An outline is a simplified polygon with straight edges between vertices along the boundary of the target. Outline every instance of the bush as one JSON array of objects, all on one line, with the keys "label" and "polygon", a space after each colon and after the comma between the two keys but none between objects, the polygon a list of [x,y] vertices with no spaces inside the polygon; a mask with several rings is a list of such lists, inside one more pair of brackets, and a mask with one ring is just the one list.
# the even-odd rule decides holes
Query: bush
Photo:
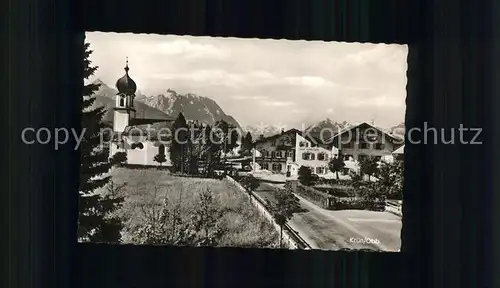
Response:
[{"label": "bush", "polygon": [[113,165],[122,166],[127,162],[127,154],[124,152],[117,152],[111,157],[110,161]]},{"label": "bush", "polygon": [[395,161],[397,162],[389,163],[383,162],[380,166],[378,175],[377,176],[379,179],[378,184],[380,189],[384,191],[384,193],[388,198],[401,200],[403,195],[404,173],[404,165],[402,161]]},{"label": "bush", "polygon": [[377,211],[381,211],[385,210],[385,204],[386,196],[378,183],[374,182],[362,183],[358,188],[358,195],[362,200],[366,207],[365,209],[373,210]]},{"label": "bush", "polygon": [[301,166],[298,171],[298,178],[299,182],[303,185],[308,186],[312,185],[314,181],[312,172],[310,168],[305,166]]},{"label": "bush", "polygon": [[237,181],[246,189],[251,192],[255,191],[260,185],[260,184],[259,180],[252,175],[245,175],[247,176],[239,177],[238,176],[238,180],[234,179]]}]

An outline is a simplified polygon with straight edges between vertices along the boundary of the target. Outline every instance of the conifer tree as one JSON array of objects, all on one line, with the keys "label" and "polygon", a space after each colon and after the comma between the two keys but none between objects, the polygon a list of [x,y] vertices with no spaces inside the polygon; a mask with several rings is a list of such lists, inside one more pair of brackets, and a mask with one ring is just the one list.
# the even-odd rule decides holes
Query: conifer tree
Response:
[{"label": "conifer tree", "polygon": [[253,148],[253,141],[252,136],[250,132],[246,132],[248,133],[245,136],[245,148],[248,152],[249,151]]},{"label": "conifer tree", "polygon": [[180,171],[182,174],[187,167],[185,167],[186,157],[188,150],[189,131],[186,119],[181,112],[178,116],[172,125],[172,140],[170,146],[170,159],[171,159],[174,171]]},{"label": "conifer tree", "polygon": [[[102,148],[100,137],[101,129],[106,127],[102,121],[103,117],[106,112],[105,107],[92,108],[95,98],[94,94],[99,88],[99,84],[88,84],[83,86],[82,117],[82,127],[84,134],[80,147],[81,159],[79,191],[79,217],[78,236],[80,240],[85,240],[93,242],[120,242],[121,222],[117,219],[109,216],[121,204],[122,200],[114,195],[103,195],[94,193],[96,190],[104,187],[110,183],[111,176],[101,176],[108,172],[113,164],[110,160],[109,154],[109,150]],[[84,50],[84,78],[87,79],[94,74],[98,67],[92,66],[89,57],[92,53],[89,43],[85,43]]]},{"label": "conifer tree", "polygon": [[336,174],[336,179],[339,180],[339,176],[338,172],[343,170],[342,169],[345,167],[345,163],[343,159],[344,157],[341,152],[340,150],[338,154],[338,155],[330,160],[329,165],[329,169]]}]

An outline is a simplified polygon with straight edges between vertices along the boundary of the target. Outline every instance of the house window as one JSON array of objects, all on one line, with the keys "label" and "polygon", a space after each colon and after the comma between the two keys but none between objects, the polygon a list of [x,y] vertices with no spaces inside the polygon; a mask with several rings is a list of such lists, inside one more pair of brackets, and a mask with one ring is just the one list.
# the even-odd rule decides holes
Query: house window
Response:
[{"label": "house window", "polygon": [[273,163],[272,166],[272,170],[277,172],[281,171],[282,167],[283,166],[279,163]]},{"label": "house window", "polygon": [[384,149],[384,145],[381,143],[376,143],[375,145],[375,149],[378,150],[383,150]]},{"label": "house window", "polygon": [[122,107],[125,106],[125,102],[124,104],[125,101],[123,96],[120,96],[120,102],[119,103],[121,104],[118,104]]},{"label": "house window", "polygon": [[161,155],[165,155],[165,145],[161,144],[160,146],[159,144],[159,152],[157,152]]},{"label": "house window", "polygon": [[310,160],[310,155],[312,154],[308,153],[303,153],[302,155],[302,159],[305,160]]},{"label": "house window", "polygon": [[282,152],[281,151],[277,151],[276,154],[276,158],[281,158],[282,156]]},{"label": "house window", "polygon": [[274,158],[276,157],[276,151],[272,151],[271,153],[271,157]]},{"label": "house window", "polygon": [[261,168],[261,169],[266,170],[268,170],[269,166],[268,163],[262,163],[260,164]]},{"label": "house window", "polygon": [[268,155],[268,151],[264,149],[263,149],[259,152],[261,152],[262,157],[267,157]]},{"label": "house window", "polygon": [[311,153],[310,156],[311,157],[310,160],[315,160],[315,154],[313,153]]},{"label": "house window", "polygon": [[292,157],[293,159],[293,151],[288,151],[287,153],[287,157]]},{"label": "house window", "polygon": [[368,143],[364,142],[360,142],[359,144],[359,148],[362,149],[368,149],[369,145],[368,147]]},{"label": "house window", "polygon": [[304,141],[302,141],[299,143],[299,147],[308,147],[308,143]]},{"label": "house window", "polygon": [[317,159],[321,161],[328,161],[328,155],[324,153],[318,153],[318,157]]},{"label": "house window", "polygon": [[325,168],[323,167],[316,167],[316,174],[325,174]]}]

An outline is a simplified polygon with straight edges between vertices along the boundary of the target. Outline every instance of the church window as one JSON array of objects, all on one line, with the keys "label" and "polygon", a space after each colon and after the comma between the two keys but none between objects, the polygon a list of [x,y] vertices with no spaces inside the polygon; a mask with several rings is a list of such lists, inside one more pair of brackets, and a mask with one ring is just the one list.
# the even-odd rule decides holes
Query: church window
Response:
[{"label": "church window", "polygon": [[159,147],[159,154],[161,155],[165,155],[165,145],[161,144]]},{"label": "church window", "polygon": [[138,148],[139,149],[143,149],[144,147],[144,145],[143,144],[139,142],[140,143],[133,143],[131,146],[132,149]]}]

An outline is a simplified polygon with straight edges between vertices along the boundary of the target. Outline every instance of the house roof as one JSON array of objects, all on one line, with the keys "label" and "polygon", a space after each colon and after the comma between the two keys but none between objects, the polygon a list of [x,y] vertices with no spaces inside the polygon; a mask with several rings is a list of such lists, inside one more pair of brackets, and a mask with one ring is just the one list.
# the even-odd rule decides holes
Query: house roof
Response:
[{"label": "house roof", "polygon": [[378,131],[384,135],[385,135],[390,139],[394,141],[399,141],[404,140],[394,135],[392,135],[386,132],[382,129],[366,122],[363,122],[359,124],[342,130],[340,131],[329,139],[328,140],[327,142],[329,143],[333,143],[334,139],[335,139],[345,133],[364,125],[364,126],[368,126]]},{"label": "house roof", "polygon": [[260,138],[254,141],[255,145],[257,143],[260,143],[275,139],[284,134],[296,133],[300,133],[301,132],[297,129],[293,128],[288,130],[287,130],[277,134],[271,136]]},{"label": "house roof", "polygon": [[269,141],[277,138],[284,134],[297,134],[303,137],[314,144],[317,145],[322,143],[319,139],[301,131],[295,128],[290,129],[277,134],[259,139],[258,139],[253,143],[255,144]]}]

